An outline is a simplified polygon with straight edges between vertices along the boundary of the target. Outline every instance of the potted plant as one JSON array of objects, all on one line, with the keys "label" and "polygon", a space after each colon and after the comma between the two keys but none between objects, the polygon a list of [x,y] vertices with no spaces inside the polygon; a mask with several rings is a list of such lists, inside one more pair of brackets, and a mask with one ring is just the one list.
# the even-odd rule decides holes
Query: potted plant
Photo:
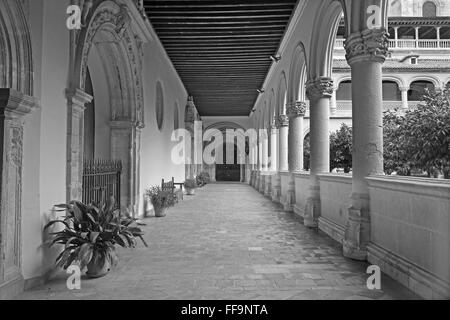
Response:
[{"label": "potted plant", "polygon": [[154,208],[156,218],[157,217],[162,217],[166,216],[166,212],[167,208],[173,207],[176,203],[176,196],[173,192],[169,191],[162,190],[160,186],[152,186],[146,193],[147,197],[149,198]]},{"label": "potted plant", "polygon": [[201,187],[202,187],[210,183],[210,176],[208,172],[202,172],[197,176],[196,181],[198,186]]},{"label": "potted plant", "polygon": [[186,190],[187,195],[193,195],[195,194],[195,190],[197,187],[197,183],[195,179],[187,179],[184,184],[184,186]]},{"label": "potted plant", "polygon": [[78,201],[72,201],[68,204],[56,205],[57,211],[67,211],[66,217],[62,220],[58,219],[50,221],[43,230],[46,230],[53,225],[57,224],[61,224],[65,227],[62,231],[50,233],[51,237],[48,243],[52,246],[56,244],[64,245],[64,249],[56,259],[56,266],[66,269],[74,263],[78,263],[81,271],[87,266],[86,276],[93,278],[97,278],[106,275],[118,262],[118,258],[116,252],[116,245],[126,248],[130,247],[134,248],[137,243],[136,238],[138,237],[142,240],[143,244],[147,247],[146,243],[142,236],[143,232],[137,225],[134,219],[121,212],[121,209],[115,209],[115,201],[111,198],[110,200],[98,206],[94,204],[88,205]]}]

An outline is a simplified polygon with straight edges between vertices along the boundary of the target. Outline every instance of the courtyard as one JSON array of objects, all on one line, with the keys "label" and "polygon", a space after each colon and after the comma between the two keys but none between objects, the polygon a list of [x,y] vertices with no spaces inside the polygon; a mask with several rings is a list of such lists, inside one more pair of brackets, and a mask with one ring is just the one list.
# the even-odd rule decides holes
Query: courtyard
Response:
[{"label": "courtyard", "polygon": [[343,257],[341,246],[320,231],[306,228],[300,218],[293,213],[284,212],[282,208],[247,185],[238,183],[216,183],[197,190],[196,196],[185,196],[184,201],[168,211],[167,217],[161,218],[148,217],[144,220],[145,240],[149,245],[148,249],[140,244],[135,250],[119,250],[120,259],[119,266],[102,279],[82,279],[81,290],[68,290],[66,284],[68,274],[62,273],[42,287],[23,293],[17,299],[74,299],[78,300],[145,299],[199,300],[206,299],[258,300],[361,299],[418,299],[417,295],[383,274],[381,281],[381,290],[369,290],[366,285],[368,264]]}]

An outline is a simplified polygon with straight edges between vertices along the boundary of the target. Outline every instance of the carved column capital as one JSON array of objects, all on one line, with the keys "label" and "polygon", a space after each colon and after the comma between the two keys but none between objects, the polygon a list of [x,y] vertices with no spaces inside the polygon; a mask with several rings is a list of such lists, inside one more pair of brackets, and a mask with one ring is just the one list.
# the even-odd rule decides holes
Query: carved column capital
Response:
[{"label": "carved column capital", "polygon": [[384,63],[388,53],[388,44],[389,42],[387,32],[384,28],[380,29],[370,29],[351,34],[345,41],[346,56],[349,66],[357,62],[366,61],[373,61],[381,63]]},{"label": "carved column capital", "polygon": [[334,88],[334,84],[332,79],[328,77],[319,77],[318,79],[310,80],[306,83],[306,93],[310,101],[311,100],[315,100],[323,98],[330,98],[332,97]]},{"label": "carved column capital", "polygon": [[277,119],[277,124],[276,124],[278,128],[285,127],[287,127],[289,124],[289,117],[286,115],[279,115]]},{"label": "carved column capital", "polygon": [[299,101],[291,103],[287,106],[287,110],[286,111],[287,115],[291,120],[291,118],[304,117],[305,115],[307,106],[305,102]]},{"label": "carved column capital", "polygon": [[10,119],[19,118],[33,111],[38,105],[37,99],[33,97],[27,96],[20,92],[13,89],[0,89],[0,114]]},{"label": "carved column capital", "polygon": [[93,97],[82,90],[77,88],[75,89],[66,89],[65,94],[70,106],[73,108],[71,109],[77,113],[79,113],[84,112],[86,103],[90,103],[92,101]]}]

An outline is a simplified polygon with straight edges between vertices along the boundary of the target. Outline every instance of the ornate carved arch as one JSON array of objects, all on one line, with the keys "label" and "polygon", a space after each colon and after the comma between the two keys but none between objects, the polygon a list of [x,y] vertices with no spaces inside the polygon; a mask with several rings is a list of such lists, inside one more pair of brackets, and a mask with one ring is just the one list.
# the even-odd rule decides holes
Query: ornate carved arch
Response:
[{"label": "ornate carved arch", "polygon": [[278,86],[276,104],[277,102],[276,111],[276,116],[284,115],[286,113],[285,98],[287,92],[286,77],[284,70],[281,74]]},{"label": "ornate carved arch", "polygon": [[0,88],[10,88],[20,92],[29,96],[33,96],[33,65],[31,43],[30,34],[23,7],[20,1],[0,1],[0,48],[3,48],[0,51]]},{"label": "ornate carved arch", "polygon": [[[288,102],[296,102],[300,97],[300,100],[304,100],[304,84],[306,83],[305,74],[305,70],[307,74],[307,67],[306,52],[303,43],[300,43],[294,50],[292,56],[290,70],[289,74],[288,91]],[[299,91],[303,89],[303,93]]]}]

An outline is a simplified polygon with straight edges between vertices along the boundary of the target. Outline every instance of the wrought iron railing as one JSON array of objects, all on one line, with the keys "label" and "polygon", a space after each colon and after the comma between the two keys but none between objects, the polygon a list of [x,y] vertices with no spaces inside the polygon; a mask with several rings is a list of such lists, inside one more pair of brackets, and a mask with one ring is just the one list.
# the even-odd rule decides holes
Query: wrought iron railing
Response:
[{"label": "wrought iron railing", "polygon": [[121,181],[122,165],[121,161],[107,160],[95,159],[97,160],[84,160],[83,173],[83,191],[82,196],[83,203],[89,204],[94,203],[99,204],[106,200],[111,196],[115,199],[116,208],[120,208],[120,198],[121,194],[120,191]]}]

